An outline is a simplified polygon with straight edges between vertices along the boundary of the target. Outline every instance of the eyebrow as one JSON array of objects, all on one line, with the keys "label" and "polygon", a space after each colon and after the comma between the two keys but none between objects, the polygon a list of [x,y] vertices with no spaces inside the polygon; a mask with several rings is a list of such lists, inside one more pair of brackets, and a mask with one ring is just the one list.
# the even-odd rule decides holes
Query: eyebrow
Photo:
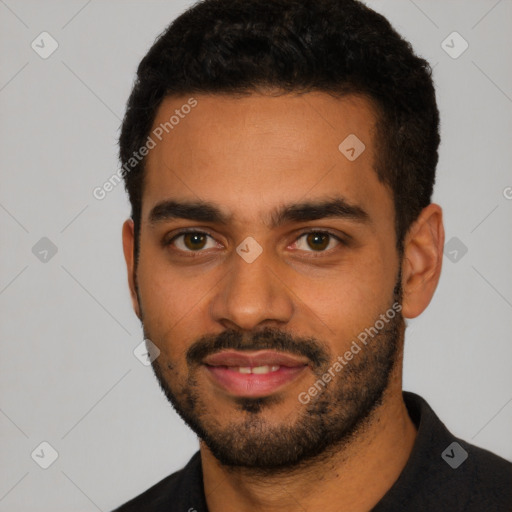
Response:
[{"label": "eyebrow", "polygon": [[[370,224],[370,216],[362,207],[350,203],[341,197],[297,203],[280,206],[270,214],[270,222],[266,223],[272,230],[286,223],[312,221],[328,218],[335,218],[344,219],[360,223]],[[231,217],[223,213],[215,204],[204,201],[186,201],[164,200],[151,209],[148,222],[152,225],[176,219],[181,219],[225,225],[230,223]]]}]

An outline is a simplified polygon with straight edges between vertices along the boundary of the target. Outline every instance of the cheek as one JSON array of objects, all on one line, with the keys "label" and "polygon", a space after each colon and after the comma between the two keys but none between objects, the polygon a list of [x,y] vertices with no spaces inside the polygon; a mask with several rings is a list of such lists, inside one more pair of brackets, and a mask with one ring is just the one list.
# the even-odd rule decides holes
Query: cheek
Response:
[{"label": "cheek", "polygon": [[199,271],[187,272],[171,266],[161,254],[147,252],[141,255],[137,272],[137,277],[141,306],[142,306],[144,326],[148,335],[170,359],[176,361],[182,359],[189,344],[209,330],[206,326],[208,301],[211,296],[208,292],[213,290],[218,279],[214,279],[213,273]]},{"label": "cheek", "polygon": [[391,306],[397,269],[397,263],[390,250],[387,257],[383,251],[372,250],[362,252],[348,261],[324,278],[312,280],[304,277],[296,280],[293,288],[295,292],[304,302],[305,312],[309,311],[313,312],[313,317],[321,320],[322,331],[328,337],[335,338],[341,346],[335,350],[340,350],[365,328],[374,325],[375,320]]},{"label": "cheek", "polygon": [[[170,263],[166,249],[161,247],[153,241],[145,240],[142,236],[140,257],[137,270],[137,276],[138,286],[145,315],[148,319],[150,315],[159,319],[163,316],[170,321],[176,321],[176,316],[182,308],[186,307],[186,303],[191,294],[184,293],[183,274]],[[167,311],[167,314],[162,314]]]},{"label": "cheek", "polygon": [[173,332],[180,324],[179,319],[185,316],[190,307],[189,302],[194,298],[188,293],[184,293],[179,280],[170,270],[158,265],[153,258],[147,257],[140,260],[137,272],[137,278],[140,300],[143,313],[144,326],[151,335],[157,339],[161,339],[165,335],[174,337]]}]

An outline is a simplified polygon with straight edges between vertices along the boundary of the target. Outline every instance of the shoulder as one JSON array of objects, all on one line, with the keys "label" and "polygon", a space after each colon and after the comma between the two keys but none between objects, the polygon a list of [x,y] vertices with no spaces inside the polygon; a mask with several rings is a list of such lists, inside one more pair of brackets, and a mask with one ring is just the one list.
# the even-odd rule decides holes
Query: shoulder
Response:
[{"label": "shoulder", "polygon": [[400,510],[430,511],[445,510],[465,512],[503,512],[512,510],[512,464],[499,456],[456,437],[449,431],[424,399],[417,395],[405,392],[404,399],[411,418],[417,427],[417,437],[409,459],[398,480],[373,510],[377,512],[384,512]]},{"label": "shoulder", "polygon": [[499,512],[500,511],[512,510],[512,463],[486,450],[459,439],[455,442],[467,453],[467,458],[454,472],[453,478],[455,490],[459,489],[468,496],[465,510],[473,511],[482,510]]}]

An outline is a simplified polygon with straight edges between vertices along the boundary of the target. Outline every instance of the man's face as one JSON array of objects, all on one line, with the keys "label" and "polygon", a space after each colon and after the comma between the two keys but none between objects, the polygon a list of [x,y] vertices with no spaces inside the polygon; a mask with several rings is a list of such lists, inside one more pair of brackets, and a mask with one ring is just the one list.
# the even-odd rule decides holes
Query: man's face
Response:
[{"label": "man's face", "polygon": [[[247,97],[196,95],[197,106],[184,116],[182,107],[190,98],[167,98],[158,111],[153,130],[180,111],[180,120],[147,156],[140,234],[140,255],[136,272],[138,306],[145,334],[162,352],[152,365],[162,388],[174,407],[220,461],[226,464],[265,468],[280,468],[298,463],[344,441],[367,420],[386,388],[403,339],[403,316],[385,315],[399,297],[399,260],[396,248],[392,192],[378,180],[374,167],[380,156],[374,151],[375,116],[367,100],[353,96],[337,99],[322,93],[273,97],[255,94]],[[313,393],[307,392],[330,368],[332,378]],[[178,205],[205,202],[213,208],[185,208]],[[333,366],[340,356],[345,361],[341,370]],[[338,199],[337,208],[322,208]],[[360,334],[367,332],[367,344],[362,344]],[[353,359],[343,357],[352,347]],[[375,324],[384,313],[386,321]]]}]

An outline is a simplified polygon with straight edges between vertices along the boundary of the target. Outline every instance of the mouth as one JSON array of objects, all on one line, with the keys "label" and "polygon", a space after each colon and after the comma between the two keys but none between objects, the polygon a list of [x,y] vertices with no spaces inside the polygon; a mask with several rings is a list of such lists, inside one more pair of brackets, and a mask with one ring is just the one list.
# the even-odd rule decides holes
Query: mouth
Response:
[{"label": "mouth", "polygon": [[286,385],[298,379],[309,366],[306,359],[279,352],[266,350],[267,351],[249,352],[225,351],[210,356],[204,359],[203,364],[209,377],[215,385],[232,396],[249,397],[264,397],[281,390]]}]

